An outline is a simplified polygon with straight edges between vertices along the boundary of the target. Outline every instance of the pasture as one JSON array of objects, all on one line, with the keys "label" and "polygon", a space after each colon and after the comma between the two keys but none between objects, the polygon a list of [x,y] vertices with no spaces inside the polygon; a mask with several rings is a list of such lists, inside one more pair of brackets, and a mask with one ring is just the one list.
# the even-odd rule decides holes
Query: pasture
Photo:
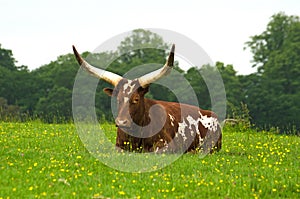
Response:
[{"label": "pasture", "polygon": [[[162,169],[145,173],[124,173],[107,167],[88,153],[78,136],[73,124],[44,124],[40,122],[33,121],[25,123],[8,123],[0,122],[0,199],[13,198],[151,198],[300,198],[300,155],[299,151],[300,137],[283,135],[267,132],[257,132],[253,130],[242,130],[231,128],[225,128],[223,134],[223,147],[220,152],[203,158],[196,154],[185,154],[172,164]],[[104,127],[113,140],[116,133],[115,126],[107,123]]]}]

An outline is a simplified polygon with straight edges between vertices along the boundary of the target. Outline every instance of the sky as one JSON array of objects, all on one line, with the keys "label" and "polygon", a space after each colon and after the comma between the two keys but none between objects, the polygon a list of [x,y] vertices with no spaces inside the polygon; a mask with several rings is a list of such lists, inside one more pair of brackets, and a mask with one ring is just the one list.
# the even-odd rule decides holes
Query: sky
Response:
[{"label": "sky", "polygon": [[262,33],[273,15],[279,12],[283,12],[288,15],[300,15],[300,4],[298,0],[187,0],[153,0],[149,1],[135,0],[60,0],[0,0],[0,43],[2,48],[13,50],[14,58],[18,61],[16,65],[26,65],[32,70],[55,60],[60,55],[71,53],[73,43],[81,51],[93,51],[101,44],[120,34],[139,28],[148,28],[165,29],[179,33],[196,42],[209,56],[213,62],[220,61],[226,64],[232,64],[239,74],[249,74],[257,70],[251,67],[252,54],[248,49],[244,50],[245,42],[249,41],[250,37]]}]

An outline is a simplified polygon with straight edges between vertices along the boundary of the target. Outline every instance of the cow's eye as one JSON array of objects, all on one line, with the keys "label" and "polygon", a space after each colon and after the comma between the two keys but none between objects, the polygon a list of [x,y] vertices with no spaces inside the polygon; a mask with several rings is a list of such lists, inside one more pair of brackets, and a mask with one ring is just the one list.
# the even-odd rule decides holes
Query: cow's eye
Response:
[{"label": "cow's eye", "polygon": [[139,97],[134,97],[132,101],[133,104],[137,104],[139,101]]}]

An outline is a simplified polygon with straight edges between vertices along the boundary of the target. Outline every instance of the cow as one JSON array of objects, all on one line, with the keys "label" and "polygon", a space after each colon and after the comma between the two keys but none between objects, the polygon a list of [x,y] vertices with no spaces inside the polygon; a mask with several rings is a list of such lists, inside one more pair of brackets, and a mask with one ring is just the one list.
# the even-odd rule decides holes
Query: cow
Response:
[{"label": "cow", "polygon": [[149,91],[150,84],[170,73],[173,68],[175,45],[173,44],[165,65],[159,69],[132,80],[124,78],[117,74],[92,66],[80,56],[75,47],[73,45],[73,52],[80,66],[90,74],[109,83],[114,86],[114,89],[108,88],[102,89],[106,94],[116,99],[117,107],[117,116],[114,121],[117,127],[116,148],[121,151],[147,152],[162,153],[194,152],[201,151],[205,153],[210,153],[221,150],[222,140],[222,133],[217,116],[214,112],[207,110],[203,110],[195,106],[181,103],[161,101],[145,98],[145,94]]}]

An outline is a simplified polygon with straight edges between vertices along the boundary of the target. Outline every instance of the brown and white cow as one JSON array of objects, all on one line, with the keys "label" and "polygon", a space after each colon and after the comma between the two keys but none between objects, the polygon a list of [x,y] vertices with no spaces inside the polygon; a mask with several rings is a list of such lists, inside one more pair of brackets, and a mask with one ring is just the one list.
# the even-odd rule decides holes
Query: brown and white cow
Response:
[{"label": "brown and white cow", "polygon": [[205,152],[211,152],[220,150],[222,137],[221,129],[216,114],[211,111],[201,109],[192,105],[148,99],[144,97],[147,92],[151,83],[170,73],[173,66],[175,45],[173,45],[165,65],[161,68],[136,79],[130,80],[108,71],[103,70],[92,66],[84,60],[73,46],[73,51],[80,66],[94,76],[107,82],[113,85],[115,89],[105,88],[104,92],[110,96],[115,97],[117,101],[118,113],[115,121],[117,128],[116,148],[121,150],[141,152],[154,152],[158,153],[165,152],[184,152],[201,150]]}]

